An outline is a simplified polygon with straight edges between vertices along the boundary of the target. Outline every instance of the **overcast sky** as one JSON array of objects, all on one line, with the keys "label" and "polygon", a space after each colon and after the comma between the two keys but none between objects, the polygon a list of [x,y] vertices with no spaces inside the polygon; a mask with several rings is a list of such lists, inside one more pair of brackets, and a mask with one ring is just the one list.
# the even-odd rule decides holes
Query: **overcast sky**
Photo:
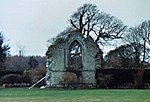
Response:
[{"label": "overcast sky", "polygon": [[149,20],[150,18],[150,0],[0,0],[0,31],[2,31],[4,35],[6,40],[12,48],[10,50],[12,55],[14,55],[18,54],[19,47],[24,47],[25,51],[24,55],[28,56],[29,55],[45,55],[45,53],[47,49],[47,40],[50,38],[54,37],[59,33],[65,29],[69,24],[68,20],[70,16],[71,15],[76,11],[78,7],[82,6],[85,3],[89,3],[96,4],[101,12],[102,11],[103,11],[117,17],[117,18],[122,20],[126,25],[133,26],[137,25],[143,21],[145,20]]}]

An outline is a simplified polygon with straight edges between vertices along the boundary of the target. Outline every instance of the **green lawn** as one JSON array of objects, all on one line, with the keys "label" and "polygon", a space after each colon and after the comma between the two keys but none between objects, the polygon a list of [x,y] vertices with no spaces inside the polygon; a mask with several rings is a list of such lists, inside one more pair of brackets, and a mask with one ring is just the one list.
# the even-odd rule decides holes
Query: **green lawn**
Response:
[{"label": "green lawn", "polygon": [[0,102],[150,102],[150,90],[108,90],[110,89],[103,90],[97,89],[93,89],[85,90],[87,89],[79,90],[72,90],[54,89],[42,89],[34,88],[30,90],[26,88],[0,88]]}]

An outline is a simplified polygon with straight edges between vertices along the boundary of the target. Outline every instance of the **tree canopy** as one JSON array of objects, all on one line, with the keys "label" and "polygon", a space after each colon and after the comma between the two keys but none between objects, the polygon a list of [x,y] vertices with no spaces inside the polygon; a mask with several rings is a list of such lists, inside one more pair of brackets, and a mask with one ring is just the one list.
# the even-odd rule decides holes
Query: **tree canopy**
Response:
[{"label": "tree canopy", "polygon": [[122,22],[122,21],[111,15],[103,12],[101,12],[98,10],[96,5],[90,4],[85,4],[79,8],[78,9],[70,18],[70,23],[73,28],[80,32],[84,35],[86,36],[93,35],[93,33],[96,38],[95,41],[97,43],[103,43],[101,42],[106,41],[114,39],[121,38],[123,33],[124,32],[126,27]]},{"label": "tree canopy", "polygon": [[136,57],[137,66],[139,66],[140,61],[144,64],[149,58],[150,51],[149,47],[149,43],[150,29],[150,24],[149,26],[150,21],[145,21],[140,24],[134,27],[129,28],[126,35],[124,36],[123,40],[127,43],[133,46],[131,47],[134,47],[134,50]]},{"label": "tree canopy", "polygon": [[131,68],[131,67],[135,68],[146,67],[148,65],[150,56],[150,50],[149,45],[150,45],[149,41],[150,37],[150,21],[145,21],[140,24],[134,27],[131,27],[127,29],[125,36],[124,34],[123,40],[126,44],[127,45],[123,45],[115,49],[110,51],[107,55],[106,58],[107,62],[111,63],[114,66],[121,66],[123,69],[123,67],[127,67]]},{"label": "tree canopy", "polygon": [[142,65],[141,61],[142,62],[140,59],[142,52],[143,52],[142,45],[139,45],[138,55],[137,56],[137,52],[134,46],[136,46],[136,43],[132,43],[132,44],[123,45],[113,50],[109,51],[105,58],[105,59],[107,63],[107,65],[111,65],[111,67],[116,68],[136,68],[141,66]]}]

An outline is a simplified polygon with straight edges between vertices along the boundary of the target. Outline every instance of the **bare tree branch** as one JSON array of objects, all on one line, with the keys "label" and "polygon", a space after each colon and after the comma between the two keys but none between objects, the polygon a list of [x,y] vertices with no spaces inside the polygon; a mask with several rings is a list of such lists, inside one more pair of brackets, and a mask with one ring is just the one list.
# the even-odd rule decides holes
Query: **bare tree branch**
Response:
[{"label": "bare tree branch", "polygon": [[96,5],[89,4],[85,4],[76,11],[78,12],[76,12],[71,16],[70,20],[71,26],[78,30],[84,35],[88,36],[92,34],[95,34],[96,38],[95,41],[96,43],[100,42],[104,42],[102,41],[98,41],[101,40],[107,41],[110,40],[122,38],[121,37],[126,28],[122,22],[113,16],[110,15],[103,12],[99,12]]}]

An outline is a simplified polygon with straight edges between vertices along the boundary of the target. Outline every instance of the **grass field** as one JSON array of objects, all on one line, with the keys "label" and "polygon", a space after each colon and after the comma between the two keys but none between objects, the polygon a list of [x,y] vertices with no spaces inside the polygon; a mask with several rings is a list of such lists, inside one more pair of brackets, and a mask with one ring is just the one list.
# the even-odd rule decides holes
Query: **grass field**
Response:
[{"label": "grass field", "polygon": [[112,90],[106,89],[108,90],[93,89],[85,90],[87,89],[79,90],[73,90],[55,89],[42,89],[34,88],[30,90],[26,88],[0,88],[0,102],[150,102],[150,90]]}]

